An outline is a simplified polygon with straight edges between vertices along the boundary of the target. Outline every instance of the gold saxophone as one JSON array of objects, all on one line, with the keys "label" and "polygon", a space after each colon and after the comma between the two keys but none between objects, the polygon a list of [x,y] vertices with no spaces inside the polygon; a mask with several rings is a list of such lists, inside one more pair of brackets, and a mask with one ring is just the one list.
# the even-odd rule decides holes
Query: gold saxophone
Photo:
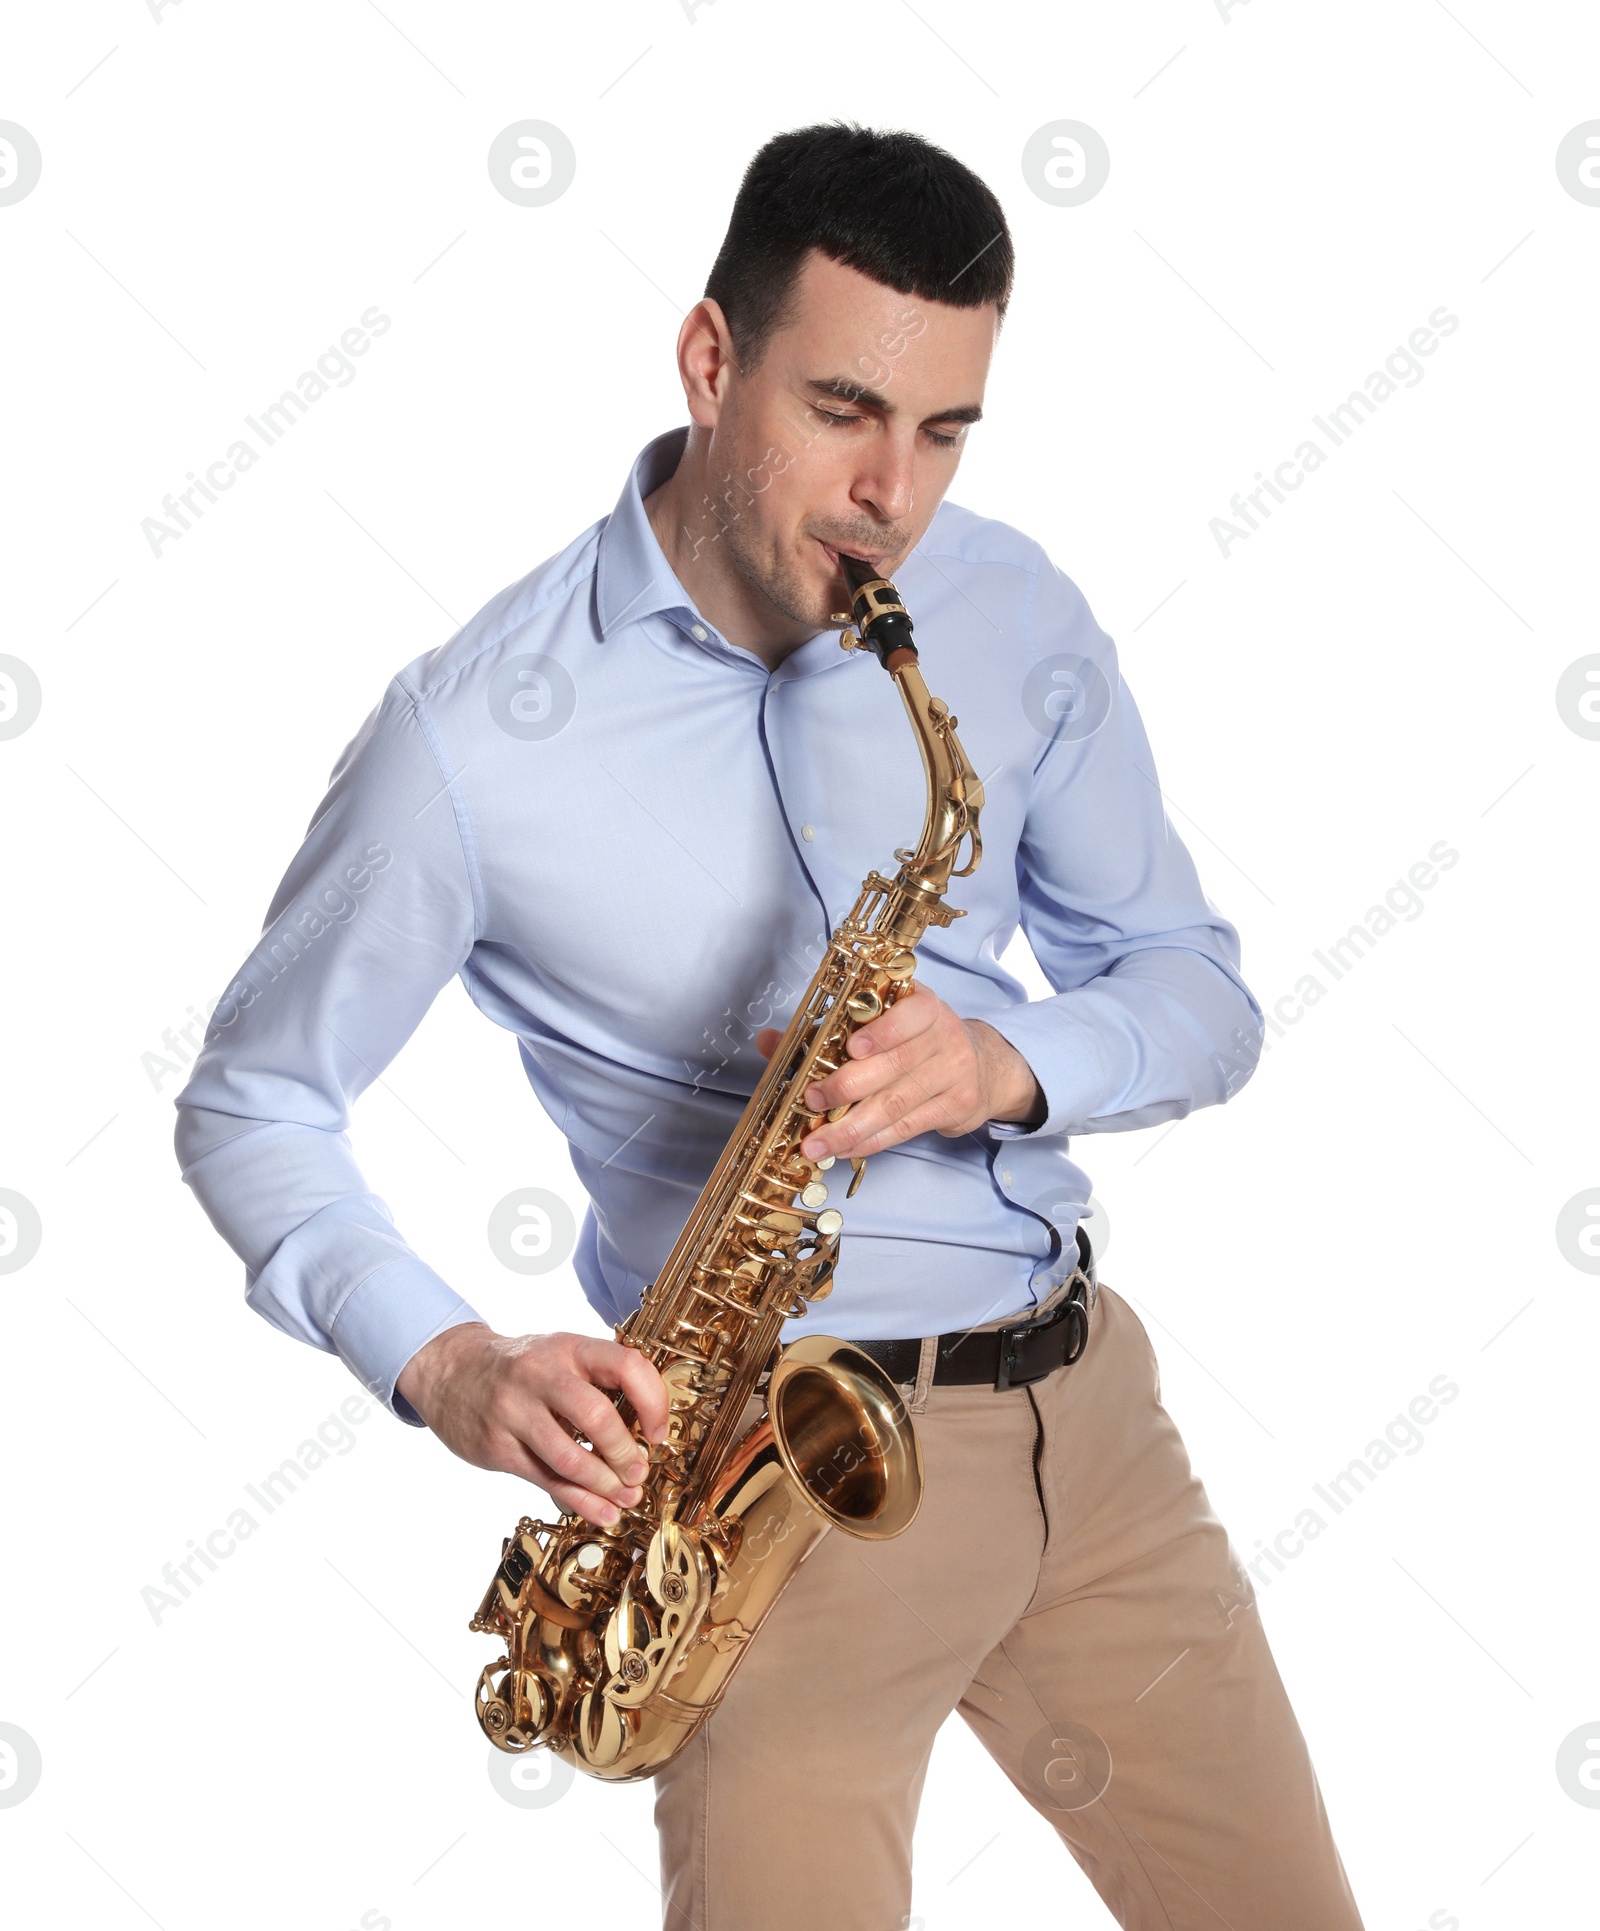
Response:
[{"label": "gold saxophone", "polygon": [[[913,989],[914,949],[927,927],[963,915],[941,902],[950,882],[977,868],[982,790],[944,702],[929,695],[918,666],[910,618],[893,584],[853,557],[841,557],[853,609],[835,615],[844,649],[871,649],[898,684],[926,769],[927,807],[923,833],[892,881],[874,871],[831,943],[657,1280],[616,1335],[658,1367],[670,1397],[668,1440],[652,1449],[640,1501],[607,1531],[572,1513],[553,1524],[521,1518],[469,1627],[502,1640],[506,1652],[481,1672],[474,1706],[485,1734],[508,1753],[546,1745],[597,1778],[626,1783],[653,1775],[684,1746],[715,1709],[739,1660],[799,1564],[833,1525],[871,1541],[899,1535],[917,1515],[923,1483],[919,1443],[897,1387],[873,1359],[839,1339],[813,1334],[779,1347],[781,1327],[831,1290],[843,1220],[827,1200],[823,1168],[798,1151],[819,1118],[803,1102],[807,1088],[844,1063],[849,1035]],[[765,1372],[765,1411],[745,1422]],[[854,1193],[865,1161],[852,1158]]]}]

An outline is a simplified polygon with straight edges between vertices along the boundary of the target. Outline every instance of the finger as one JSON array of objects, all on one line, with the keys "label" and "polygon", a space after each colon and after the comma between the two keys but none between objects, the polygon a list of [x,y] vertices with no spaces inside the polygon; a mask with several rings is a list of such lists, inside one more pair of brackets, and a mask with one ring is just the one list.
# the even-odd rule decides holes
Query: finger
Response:
[{"label": "finger", "polygon": [[917,1106],[898,1118],[884,1120],[881,1124],[870,1120],[864,1123],[849,1151],[853,1157],[866,1157],[930,1131],[944,1131],[952,1116],[949,1107],[941,1100]]},{"label": "finger", "polygon": [[938,1127],[954,1115],[945,1093],[932,1092],[911,1082],[901,1081],[855,1106],[847,1118],[826,1129],[831,1142],[837,1140],[836,1154],[864,1157]]},{"label": "finger", "polygon": [[669,1405],[665,1384],[656,1368],[637,1347],[591,1339],[579,1353],[579,1367],[601,1386],[621,1389],[637,1415],[647,1441],[657,1443],[666,1440]]},{"label": "finger", "polygon": [[585,1437],[623,1483],[632,1487],[642,1481],[647,1466],[648,1452],[622,1418],[613,1402],[581,1375],[560,1378],[551,1390],[547,1401],[550,1411]]},{"label": "finger", "polygon": [[778,1028],[763,1028],[755,1034],[754,1044],[763,1058],[769,1059],[783,1035]]},{"label": "finger", "polygon": [[568,1484],[554,1481],[540,1484],[562,1511],[579,1515],[602,1529],[613,1529],[620,1523],[621,1515],[617,1508],[585,1489]]},{"label": "finger", "polygon": [[[893,1143],[882,1138],[883,1131],[900,1123],[910,1114],[936,1106],[943,1094],[933,1081],[904,1076],[857,1103],[842,1120],[826,1125],[804,1139],[802,1149],[811,1158],[827,1157],[808,1151],[820,1141],[832,1155],[860,1155]],[[910,1137],[902,1132],[896,1139]]]},{"label": "finger", "polygon": [[899,1043],[880,1047],[870,1055],[852,1059],[807,1090],[806,1103],[817,1112],[856,1102],[886,1086],[892,1080],[944,1054],[954,1043],[942,1029],[928,1028]]},{"label": "finger", "polygon": [[589,1488],[565,1480],[517,1439],[512,1439],[503,1461],[504,1472],[519,1476],[545,1491],[560,1510],[580,1515],[603,1528],[614,1528],[621,1519],[618,1507]]},{"label": "finger", "polygon": [[864,1057],[905,1043],[934,1026],[948,1010],[935,993],[914,985],[911,990],[886,1008],[880,1017],[852,1032],[847,1049],[853,1057]]},{"label": "finger", "polygon": [[855,1062],[905,1046],[934,1027],[947,1010],[935,994],[914,988],[884,1009],[878,1018],[854,1030],[847,1039],[846,1050],[850,1062]]},{"label": "finger", "polygon": [[859,1142],[869,1130],[899,1117],[914,1105],[925,1104],[956,1088],[959,1068],[953,1068],[946,1056],[931,1048],[919,1053],[917,1041],[908,1046],[850,1069],[852,1080],[846,1098],[834,1102],[851,1108],[843,1120],[820,1124],[806,1134],[800,1146],[804,1156],[813,1160],[861,1151]]},{"label": "finger", "polygon": [[579,1515],[599,1527],[607,1529],[615,1528],[621,1520],[621,1511],[616,1505],[583,1486],[562,1481],[552,1473],[548,1479],[539,1479],[537,1485],[544,1488],[561,1510]]},{"label": "finger", "polygon": [[557,1478],[586,1489],[608,1502],[631,1506],[639,1499],[642,1492],[638,1485],[625,1484],[598,1453],[579,1445],[548,1410],[530,1420],[519,1431],[520,1438],[532,1454],[542,1461]]}]

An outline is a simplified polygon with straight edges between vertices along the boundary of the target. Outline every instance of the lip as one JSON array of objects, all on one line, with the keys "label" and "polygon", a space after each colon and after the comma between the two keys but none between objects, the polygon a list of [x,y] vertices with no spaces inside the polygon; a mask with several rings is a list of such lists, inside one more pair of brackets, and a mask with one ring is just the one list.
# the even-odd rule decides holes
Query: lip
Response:
[{"label": "lip", "polygon": [[[876,569],[881,567],[885,559],[885,555],[864,555],[854,552],[846,552],[852,559]],[[841,553],[837,548],[818,539],[812,539],[817,542],[829,559],[836,572],[841,570],[840,559]]]}]

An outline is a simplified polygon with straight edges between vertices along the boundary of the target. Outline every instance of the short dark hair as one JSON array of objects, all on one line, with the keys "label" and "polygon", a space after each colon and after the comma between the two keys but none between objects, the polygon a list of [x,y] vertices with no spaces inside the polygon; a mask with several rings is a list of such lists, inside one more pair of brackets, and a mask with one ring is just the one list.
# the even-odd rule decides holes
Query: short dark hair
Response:
[{"label": "short dark hair", "polygon": [[728,228],[704,292],[724,310],[741,368],[748,372],[759,364],[771,335],[790,318],[790,300],[803,260],[812,248],[894,290],[963,308],[994,303],[1003,318],[1014,278],[1014,250],[1001,205],[984,181],[946,151],[910,131],[878,131],[838,120],[786,132],[771,138],[751,160],[736,196]]}]

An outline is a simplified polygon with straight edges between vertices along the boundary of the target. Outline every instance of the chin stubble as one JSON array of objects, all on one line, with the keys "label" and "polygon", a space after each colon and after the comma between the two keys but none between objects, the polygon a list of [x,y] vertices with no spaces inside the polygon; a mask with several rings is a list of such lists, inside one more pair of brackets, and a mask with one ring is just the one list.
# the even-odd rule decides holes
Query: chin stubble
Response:
[{"label": "chin stubble", "polygon": [[727,529],[730,559],[739,575],[792,622],[824,628],[829,611],[818,607],[812,600],[815,596],[798,571],[788,566],[782,557],[758,559],[735,524]]}]

